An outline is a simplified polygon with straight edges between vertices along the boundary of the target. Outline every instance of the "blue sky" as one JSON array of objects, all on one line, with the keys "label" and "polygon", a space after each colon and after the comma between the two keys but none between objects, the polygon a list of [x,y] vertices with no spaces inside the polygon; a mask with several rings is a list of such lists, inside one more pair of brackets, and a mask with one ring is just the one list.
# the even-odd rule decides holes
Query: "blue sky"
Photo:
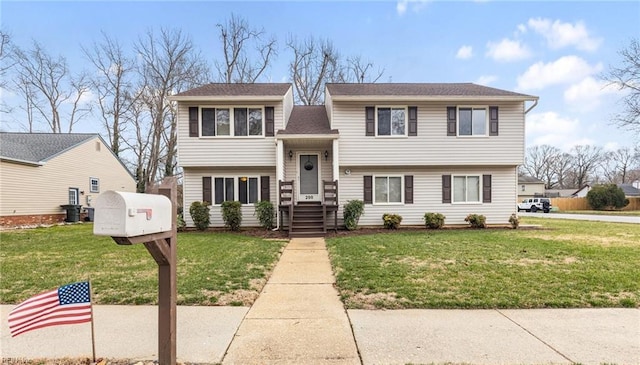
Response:
[{"label": "blue sky", "polygon": [[[640,143],[633,135],[610,125],[611,116],[622,106],[617,102],[623,94],[605,86],[597,76],[619,62],[618,51],[628,45],[631,37],[640,37],[640,2],[568,2],[446,1],[306,2],[223,2],[121,1],[51,2],[1,1],[0,8],[2,27],[19,46],[27,47],[32,39],[41,42],[50,53],[65,55],[73,72],[90,68],[79,47],[100,39],[100,32],[104,31],[128,47],[149,29],[164,27],[179,28],[190,36],[203,55],[211,64],[222,55],[215,24],[223,22],[233,13],[242,16],[254,27],[261,27],[279,40],[279,55],[264,81],[287,81],[287,65],[291,56],[284,46],[289,34],[302,38],[309,35],[330,39],[343,56],[360,55],[386,70],[380,82],[473,82],[539,96],[539,105],[527,116],[527,146],[545,143],[567,150],[575,144],[594,144],[610,149]],[[88,118],[75,127],[75,132],[101,132],[97,119]],[[3,130],[20,130],[20,115],[2,116]],[[3,98],[8,102],[17,102],[18,97],[4,91]]]}]

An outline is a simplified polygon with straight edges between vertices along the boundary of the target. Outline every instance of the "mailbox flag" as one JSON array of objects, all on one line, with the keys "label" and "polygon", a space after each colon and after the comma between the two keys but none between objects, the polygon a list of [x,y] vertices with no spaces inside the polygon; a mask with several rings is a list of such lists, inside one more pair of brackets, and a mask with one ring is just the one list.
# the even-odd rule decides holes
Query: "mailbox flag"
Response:
[{"label": "mailbox flag", "polygon": [[9,314],[8,319],[10,332],[13,337],[28,331],[51,326],[70,324],[76,324],[90,322],[92,318],[92,312],[90,296],[90,286],[89,282],[80,282],[62,286],[54,290],[39,294],[26,300],[14,308]]}]

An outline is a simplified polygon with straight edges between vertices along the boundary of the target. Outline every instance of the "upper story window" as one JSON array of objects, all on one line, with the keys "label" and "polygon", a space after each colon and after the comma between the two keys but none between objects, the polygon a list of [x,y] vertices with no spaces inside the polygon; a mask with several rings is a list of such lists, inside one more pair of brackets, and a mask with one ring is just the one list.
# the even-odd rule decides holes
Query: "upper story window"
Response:
[{"label": "upper story window", "polygon": [[218,108],[200,107],[201,136],[263,136],[263,108],[230,108],[228,107]]},{"label": "upper story window", "polygon": [[471,108],[464,108],[462,107],[458,109],[458,136],[483,136],[487,135],[487,109],[483,107],[479,108],[475,107]]},{"label": "upper story window", "polygon": [[99,185],[99,180],[100,179],[91,177],[90,180],[90,192],[93,193],[98,193],[100,192]]},{"label": "upper story window", "polygon": [[406,108],[402,107],[379,107],[377,110],[377,136],[406,136]]},{"label": "upper story window", "polygon": [[401,176],[376,176],[374,180],[374,184],[375,198],[374,203],[378,204],[395,203],[402,203],[402,188],[403,188]]}]

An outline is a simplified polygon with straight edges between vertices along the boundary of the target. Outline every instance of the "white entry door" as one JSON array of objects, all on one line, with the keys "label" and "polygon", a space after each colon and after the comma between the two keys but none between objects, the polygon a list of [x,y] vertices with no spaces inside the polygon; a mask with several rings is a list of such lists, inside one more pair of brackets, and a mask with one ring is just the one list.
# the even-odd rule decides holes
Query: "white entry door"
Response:
[{"label": "white entry door", "polygon": [[300,153],[298,159],[298,176],[299,180],[298,199],[299,202],[320,201],[320,169],[319,162],[320,164],[319,154],[309,153]]}]

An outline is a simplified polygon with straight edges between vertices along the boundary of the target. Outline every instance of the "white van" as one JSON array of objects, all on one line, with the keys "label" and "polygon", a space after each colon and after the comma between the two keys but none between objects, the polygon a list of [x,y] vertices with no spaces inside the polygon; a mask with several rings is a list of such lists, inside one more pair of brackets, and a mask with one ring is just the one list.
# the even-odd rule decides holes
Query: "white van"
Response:
[{"label": "white van", "polygon": [[549,198],[527,198],[529,199],[524,199],[521,203],[517,205],[518,212],[523,210],[529,212],[536,212],[539,210],[545,213],[549,213],[551,209],[551,203]]}]

